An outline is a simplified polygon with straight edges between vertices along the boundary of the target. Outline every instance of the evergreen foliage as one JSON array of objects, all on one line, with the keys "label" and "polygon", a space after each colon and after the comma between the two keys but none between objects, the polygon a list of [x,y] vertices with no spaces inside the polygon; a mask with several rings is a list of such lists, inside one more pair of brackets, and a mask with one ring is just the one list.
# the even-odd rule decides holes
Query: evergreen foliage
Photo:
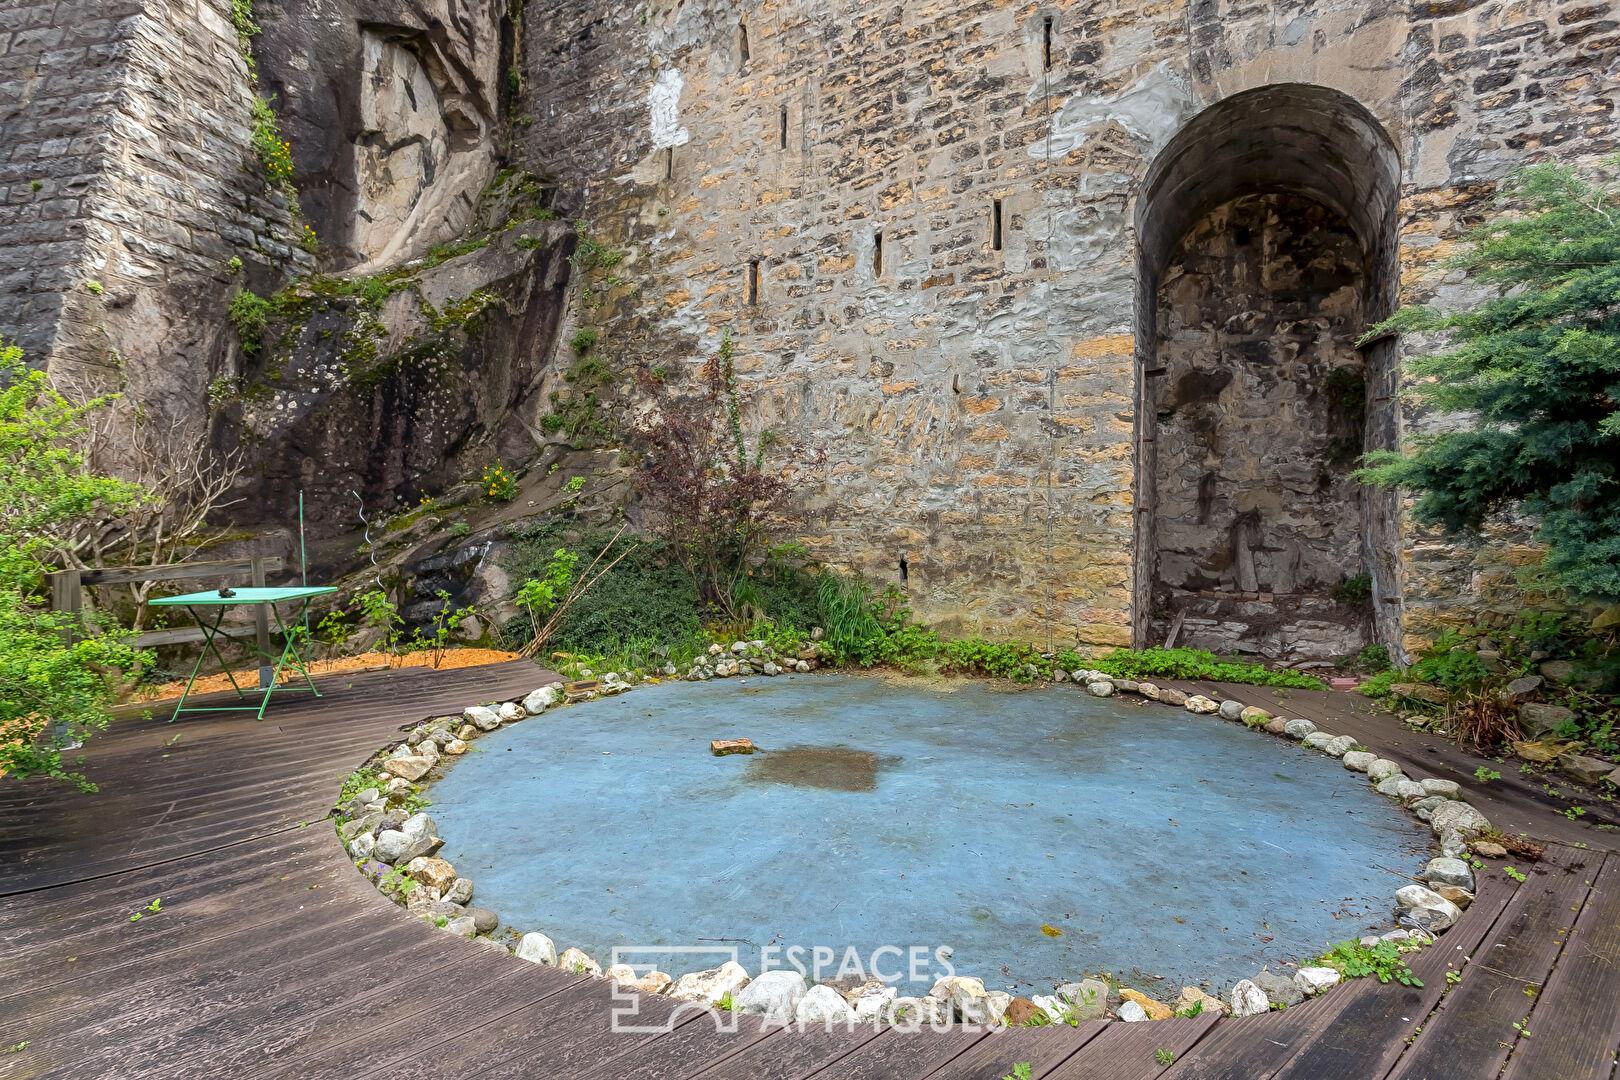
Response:
[{"label": "evergreen foliage", "polygon": [[1548,584],[1578,599],[1620,601],[1620,276],[1620,157],[1586,174],[1558,164],[1530,167],[1502,186],[1502,199],[1522,212],[1494,218],[1468,232],[1469,249],[1449,262],[1500,293],[1470,309],[1447,314],[1425,307],[1406,307],[1375,329],[1445,334],[1448,347],[1408,362],[1412,394],[1436,412],[1468,416],[1472,422],[1464,429],[1415,438],[1411,451],[1371,453],[1357,476],[1367,483],[1417,492],[1415,518],[1455,534],[1472,533],[1492,514],[1517,504],[1539,521],[1538,540],[1549,548],[1543,570]]}]

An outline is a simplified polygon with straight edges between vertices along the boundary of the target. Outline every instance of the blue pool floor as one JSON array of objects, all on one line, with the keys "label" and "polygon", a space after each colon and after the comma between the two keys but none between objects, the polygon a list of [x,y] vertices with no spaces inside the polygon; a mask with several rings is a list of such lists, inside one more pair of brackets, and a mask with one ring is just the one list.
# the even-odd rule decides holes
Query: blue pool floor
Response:
[{"label": "blue pool floor", "polygon": [[[925,992],[947,963],[991,987],[1030,994],[1088,974],[1112,973],[1124,984],[1173,994],[1184,982],[1216,988],[1370,930],[1390,928],[1392,893],[1424,862],[1428,830],[1335,760],[1287,741],[1167,707],[1091,697],[1071,687],[1011,692],[964,680],[946,691],[876,678],[815,675],[667,684],[544,714],[483,737],[430,793],[448,859],[476,884],[476,900],[518,931],[539,930],[608,964],[614,946],[639,948],[631,962],[676,974],[717,964],[730,949],[755,973],[765,948],[772,967],[825,960],[824,977],[855,960],[888,977],[899,975],[902,993]],[[749,737],[763,753],[715,758],[711,738]]]}]

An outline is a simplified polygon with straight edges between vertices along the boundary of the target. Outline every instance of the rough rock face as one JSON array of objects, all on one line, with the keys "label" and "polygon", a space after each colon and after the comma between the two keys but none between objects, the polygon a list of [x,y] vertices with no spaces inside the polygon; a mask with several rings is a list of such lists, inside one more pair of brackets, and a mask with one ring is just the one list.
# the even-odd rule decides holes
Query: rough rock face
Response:
[{"label": "rough rock face", "polygon": [[469,226],[479,194],[494,171],[499,150],[504,48],[509,50],[512,25],[502,0],[337,0],[328,4],[301,0],[259,1],[254,10],[263,31],[254,45],[266,91],[274,93],[293,152],[303,209],[322,238],[325,265],[371,270],[423,255],[431,245],[455,239]]},{"label": "rough rock face", "polygon": [[309,534],[321,538],[358,527],[356,491],[371,514],[416,503],[424,489],[440,493],[494,460],[525,461],[533,457],[544,438],[538,427],[543,381],[561,320],[574,232],[567,225],[531,222],[497,233],[487,246],[439,264],[390,277],[380,299],[331,295],[332,283],[321,280],[291,289],[254,365],[235,380],[224,410],[250,448],[255,466],[235,515],[243,525],[296,520],[298,492],[303,489]]}]

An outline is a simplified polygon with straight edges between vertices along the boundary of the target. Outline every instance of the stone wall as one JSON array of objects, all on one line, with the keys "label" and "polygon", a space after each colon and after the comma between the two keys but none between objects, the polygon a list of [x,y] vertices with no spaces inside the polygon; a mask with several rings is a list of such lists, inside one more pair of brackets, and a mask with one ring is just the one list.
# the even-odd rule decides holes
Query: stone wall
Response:
[{"label": "stone wall", "polygon": [[[206,386],[228,363],[232,346],[223,317],[229,293],[239,282],[268,283],[313,264],[300,247],[285,197],[264,185],[250,149],[251,84],[226,0],[165,0],[79,4],[66,1],[9,7],[0,17],[9,36],[0,58],[0,143],[6,199],[0,223],[0,334],[17,336],[33,360],[105,385],[120,385],[157,414],[198,420],[206,413]],[[245,264],[240,278],[226,269],[233,255]]]},{"label": "stone wall", "polygon": [[[1151,510],[1137,475],[1136,218],[1141,181],[1168,141],[1210,105],[1259,88],[1304,84],[1329,90],[1381,127],[1398,169],[1398,214],[1372,271],[1413,299],[1447,299],[1450,285],[1429,269],[1509,169],[1555,148],[1563,160],[1589,160],[1612,147],[1616,36],[1605,5],[1538,2],[1401,6],[1335,2],[1261,6],[1104,3],[1085,9],[981,3],[862,5],[791,0],[775,5],[659,3],[629,10],[567,1],[527,12],[515,150],[530,168],[550,170],[601,237],[626,251],[625,288],[603,315],[607,348],[625,367],[691,365],[713,354],[724,326],[735,335],[751,424],[779,430],[804,517],[801,541],[828,561],[889,581],[904,556],[916,609],[942,627],[1101,647],[1147,636],[1133,572],[1133,518]],[[1387,567],[1377,589],[1379,626],[1400,625],[1404,590],[1399,563]],[[1235,159],[1216,144],[1202,163],[1206,176],[1232,172]],[[1403,602],[1419,610],[1439,602],[1418,579]],[[749,263],[759,262],[758,304],[749,304]],[[1360,183],[1350,156],[1345,191]],[[1446,599],[1463,612],[1475,593]]]}]

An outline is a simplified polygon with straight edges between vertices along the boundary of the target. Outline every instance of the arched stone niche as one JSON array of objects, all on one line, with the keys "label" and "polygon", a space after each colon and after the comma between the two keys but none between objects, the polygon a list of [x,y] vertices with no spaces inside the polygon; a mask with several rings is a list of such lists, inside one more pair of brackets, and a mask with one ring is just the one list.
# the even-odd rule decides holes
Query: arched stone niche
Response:
[{"label": "arched stone niche", "polygon": [[[1139,646],[1163,643],[1174,629],[1178,644],[1292,659],[1333,655],[1375,640],[1396,645],[1400,602],[1395,500],[1348,478],[1360,451],[1397,445],[1392,341],[1356,346],[1364,330],[1391,311],[1398,286],[1397,232],[1400,168],[1397,150],[1383,127],[1361,104],[1334,89],[1305,84],[1277,84],[1238,93],[1207,108],[1176,134],[1154,160],[1140,189],[1135,218],[1138,246],[1135,340],[1137,359],[1136,552],[1133,638]],[[1356,604],[1343,586],[1368,578],[1371,596]]]}]

